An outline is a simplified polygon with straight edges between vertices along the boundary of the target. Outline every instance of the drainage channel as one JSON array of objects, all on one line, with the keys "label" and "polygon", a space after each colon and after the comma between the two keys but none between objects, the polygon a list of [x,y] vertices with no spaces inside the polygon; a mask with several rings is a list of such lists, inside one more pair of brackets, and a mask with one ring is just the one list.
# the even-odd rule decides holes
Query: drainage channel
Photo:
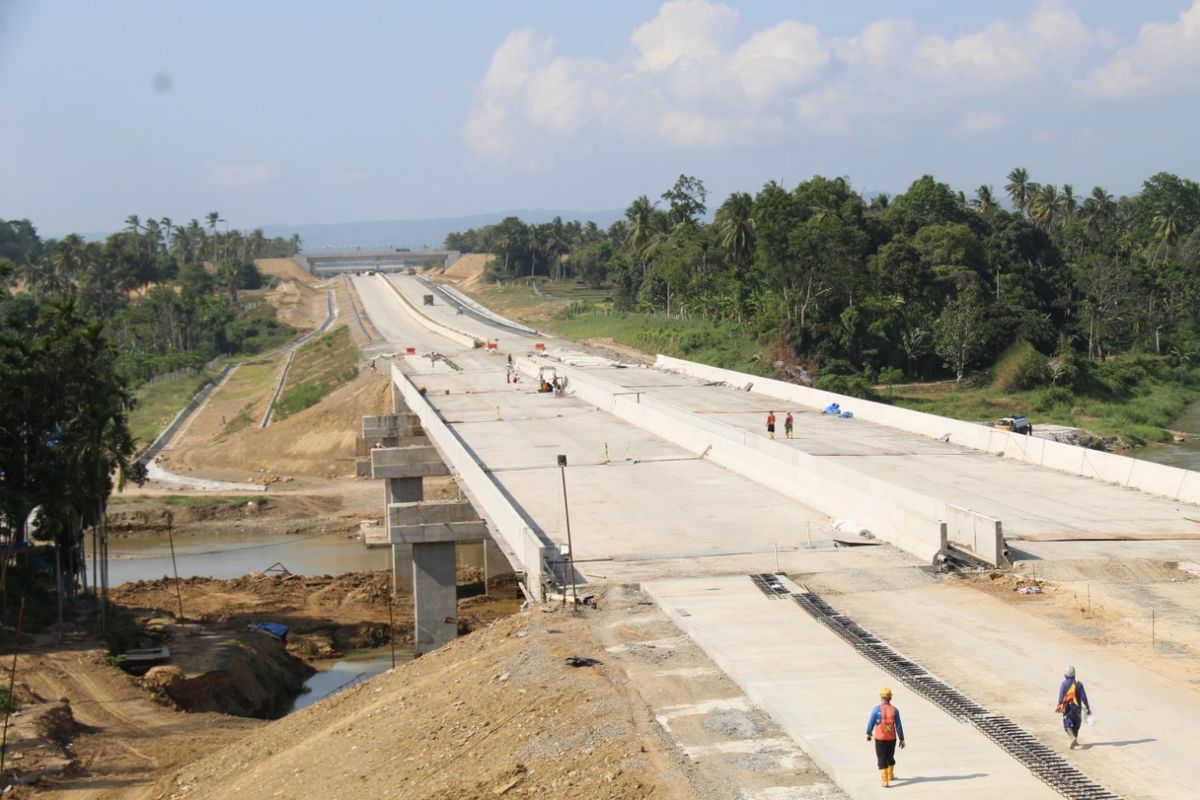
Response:
[{"label": "drainage channel", "polygon": [[[866,658],[918,694],[929,700],[959,721],[968,722],[1022,764],[1047,785],[1070,800],[1121,800],[1120,796],[1089,779],[1077,768],[1008,718],[991,712],[965,695],[929,673],[917,663],[907,659],[849,617],[838,612],[817,594],[806,591],[789,595],[804,610],[850,644]],[[768,597],[780,597],[781,584],[776,576],[761,573],[749,577]]]}]

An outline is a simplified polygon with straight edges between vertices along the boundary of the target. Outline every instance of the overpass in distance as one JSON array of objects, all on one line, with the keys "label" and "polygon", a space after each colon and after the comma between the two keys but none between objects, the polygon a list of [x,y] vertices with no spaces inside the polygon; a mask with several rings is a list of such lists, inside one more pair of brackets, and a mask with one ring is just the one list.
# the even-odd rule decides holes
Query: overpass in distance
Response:
[{"label": "overpass in distance", "polygon": [[415,266],[452,266],[461,256],[460,251],[398,249],[389,251],[350,251],[339,253],[307,253],[296,256],[298,263],[318,277],[328,277],[344,273],[355,273],[365,271],[394,272],[406,271]]},{"label": "overpass in distance", "polygon": [[[851,797],[875,796],[878,781],[862,742],[862,721],[878,686],[906,683],[838,637],[796,603],[777,601],[748,576],[781,571],[791,578],[778,584],[787,596],[811,589],[948,683],[1019,726],[1052,750],[1066,749],[1052,697],[1064,665],[1075,662],[1117,746],[1070,753],[1070,762],[1096,783],[1123,797],[1187,796],[1193,784],[1186,738],[1162,733],[1183,729],[1200,710],[1188,659],[1185,676],[1164,676],[1145,659],[934,573],[928,565],[949,556],[1050,574],[1097,562],[1200,562],[1200,475],[843,397],[852,420],[819,413],[832,395],[662,357],[655,366],[625,364],[458,309],[444,294],[424,305],[429,288],[413,275],[375,275],[350,278],[387,350],[419,354],[399,360],[392,373],[399,406],[415,415],[491,534],[536,597],[562,589],[566,523],[556,455],[565,455],[576,578],[583,587],[637,583],[711,659],[781,726]],[[1064,796],[985,732],[949,715],[914,689],[896,691],[914,747],[903,758],[905,774],[923,776],[912,796],[1000,798]],[[795,414],[795,438],[768,440],[762,425],[767,412]],[[1153,586],[1164,604],[1195,588],[1186,573],[1171,573],[1170,586]],[[543,369],[568,380],[563,396],[534,391]],[[837,547],[863,527],[873,534],[864,547]],[[514,385],[504,380],[509,353],[522,380]]]}]

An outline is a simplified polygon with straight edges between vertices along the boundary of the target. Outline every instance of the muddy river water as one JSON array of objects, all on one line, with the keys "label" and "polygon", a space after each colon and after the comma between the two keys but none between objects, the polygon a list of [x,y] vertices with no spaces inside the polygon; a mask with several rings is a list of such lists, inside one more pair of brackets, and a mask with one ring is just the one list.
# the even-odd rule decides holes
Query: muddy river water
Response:
[{"label": "muddy river water", "polygon": [[[1200,470],[1200,437],[1184,442],[1167,444],[1139,449],[1130,453],[1134,457],[1185,469]],[[1200,402],[1192,404],[1182,415],[1171,423],[1171,429],[1200,436]]]}]

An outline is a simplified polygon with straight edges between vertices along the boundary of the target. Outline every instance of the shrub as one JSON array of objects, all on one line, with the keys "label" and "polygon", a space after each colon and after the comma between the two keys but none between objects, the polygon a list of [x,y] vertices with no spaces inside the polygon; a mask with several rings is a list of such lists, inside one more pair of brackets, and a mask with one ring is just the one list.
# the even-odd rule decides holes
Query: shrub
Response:
[{"label": "shrub", "polygon": [[894,385],[902,382],[904,378],[904,374],[901,369],[893,367],[888,367],[880,370],[878,378],[879,383],[887,385]]},{"label": "shrub", "polygon": [[1009,348],[995,364],[992,389],[1006,393],[1031,389],[1051,383],[1051,372],[1048,359],[1034,348],[1029,342],[1021,341]]},{"label": "shrub", "polygon": [[827,374],[818,378],[815,382],[815,388],[826,391],[869,400],[875,399],[876,395],[873,390],[871,382],[861,375],[853,375]]}]

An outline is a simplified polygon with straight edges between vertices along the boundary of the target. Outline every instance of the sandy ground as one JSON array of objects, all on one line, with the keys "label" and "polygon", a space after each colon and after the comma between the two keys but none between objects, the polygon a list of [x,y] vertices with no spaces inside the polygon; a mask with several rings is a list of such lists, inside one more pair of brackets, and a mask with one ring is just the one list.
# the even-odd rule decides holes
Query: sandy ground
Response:
[{"label": "sandy ground", "polygon": [[[274,384],[244,365],[230,378],[229,385],[216,392],[161,462],[171,471],[211,478],[264,483],[264,476],[288,477],[353,478],[355,471],[355,452],[363,415],[383,413],[390,408],[389,384],[384,374],[364,375],[331,393],[321,403],[262,429],[257,424]],[[248,407],[254,423],[229,436],[220,420],[229,421]]]},{"label": "sandy ground", "polygon": [[[600,609],[572,609],[552,604],[516,614],[434,652],[259,730],[251,741],[232,746],[178,770],[158,783],[159,798],[283,797],[434,798],[465,800],[500,797],[647,798],[714,800],[749,796],[833,800],[844,797],[693,647],[634,588],[618,587],[600,599]],[[565,660],[574,655],[600,662],[573,668]]]},{"label": "sandy ground", "polygon": [[[159,775],[192,760],[198,752],[208,752],[261,727],[261,722],[213,714],[186,714],[160,705],[130,677],[105,662],[106,652],[95,642],[82,641],[66,647],[43,647],[18,657],[17,670],[27,690],[46,700],[69,699],[75,719],[84,730],[71,744],[78,766],[59,778],[45,778],[37,789],[25,789],[29,796],[78,800],[137,800],[154,797],[153,782]],[[36,765],[21,763],[22,770]]]},{"label": "sandy ground", "polygon": [[486,274],[488,264],[495,258],[490,254],[464,254],[455,264],[439,273],[444,278],[463,288],[469,288],[481,282]]},{"label": "sandy ground", "polygon": [[[164,579],[126,583],[112,591],[113,602],[141,616],[174,616],[181,598],[187,619],[205,624],[239,628],[250,622],[268,619],[290,626],[288,649],[296,656],[310,660],[336,656],[348,649],[383,646],[391,640],[390,629],[394,627],[397,644],[412,643],[412,602],[403,597],[392,603],[390,571],[349,573],[337,576],[253,575],[227,580],[196,578],[181,580],[177,599],[175,581]],[[482,594],[482,573],[477,568],[459,567],[460,590],[464,595],[459,602],[460,632],[474,631],[519,608],[515,585],[505,584],[494,598]]]}]

